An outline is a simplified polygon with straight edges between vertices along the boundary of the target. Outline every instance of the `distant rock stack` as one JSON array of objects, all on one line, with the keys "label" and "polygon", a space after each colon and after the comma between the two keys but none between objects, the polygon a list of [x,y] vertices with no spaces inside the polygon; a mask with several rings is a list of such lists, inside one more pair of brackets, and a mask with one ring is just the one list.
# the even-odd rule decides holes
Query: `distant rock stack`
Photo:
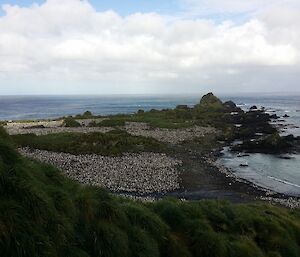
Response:
[{"label": "distant rock stack", "polygon": [[215,107],[223,107],[223,104],[221,100],[212,93],[209,93],[205,95],[201,98],[200,102],[200,106]]}]

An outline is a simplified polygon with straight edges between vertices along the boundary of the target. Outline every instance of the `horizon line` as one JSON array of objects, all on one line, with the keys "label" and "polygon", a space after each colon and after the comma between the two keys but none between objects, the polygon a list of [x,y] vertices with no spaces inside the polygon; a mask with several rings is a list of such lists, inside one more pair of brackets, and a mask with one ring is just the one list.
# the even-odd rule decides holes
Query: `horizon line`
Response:
[{"label": "horizon line", "polygon": [[105,94],[97,93],[79,93],[57,94],[34,94],[36,93],[28,94],[0,94],[0,97],[15,97],[20,96],[18,97],[35,96],[156,96],[160,95],[167,96],[182,96],[203,95],[211,92],[216,95],[230,95],[228,96],[247,94],[273,95],[279,94],[284,95],[289,95],[300,94],[300,91],[295,91],[285,92],[281,91],[267,92],[252,91],[246,92],[231,92],[233,93],[225,92],[217,92],[206,90],[208,91],[203,92],[183,93],[151,93],[103,93]]}]

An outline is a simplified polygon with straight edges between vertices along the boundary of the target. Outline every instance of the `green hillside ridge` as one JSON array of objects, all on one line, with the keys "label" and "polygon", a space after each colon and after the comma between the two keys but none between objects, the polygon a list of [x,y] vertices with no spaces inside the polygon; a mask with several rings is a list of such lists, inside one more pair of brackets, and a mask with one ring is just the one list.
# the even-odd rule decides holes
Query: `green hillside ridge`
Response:
[{"label": "green hillside ridge", "polygon": [[56,169],[50,166],[22,158],[14,149],[13,143],[4,130],[0,127],[0,252],[2,257],[115,257],[125,256],[148,257],[162,256],[167,257],[207,256],[224,257],[229,256],[254,257],[266,256],[273,257],[298,257],[300,250],[300,212],[259,203],[253,204],[231,204],[227,202],[213,201],[182,202],[177,200],[167,199],[153,203],[140,203],[112,195],[102,189],[95,187],[82,186],[66,178]]}]

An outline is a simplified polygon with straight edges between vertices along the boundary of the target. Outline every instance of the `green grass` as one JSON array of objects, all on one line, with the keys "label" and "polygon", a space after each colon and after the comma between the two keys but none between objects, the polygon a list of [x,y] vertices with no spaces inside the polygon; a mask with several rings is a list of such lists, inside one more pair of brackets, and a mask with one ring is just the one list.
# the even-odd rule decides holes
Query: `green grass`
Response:
[{"label": "green grass", "polygon": [[99,124],[106,124],[109,126],[120,126],[125,124],[125,122],[143,122],[148,123],[151,127],[160,128],[168,128],[173,129],[190,127],[195,125],[206,126],[213,126],[218,128],[222,128],[226,127],[231,123],[228,119],[228,115],[230,111],[223,106],[220,100],[213,96],[213,103],[206,103],[206,100],[202,101],[202,103],[190,108],[182,108],[179,106],[174,109],[156,110],[151,110],[146,112],[140,111],[134,114],[130,114],[126,115],[123,114],[111,116],[106,116],[107,119]]},{"label": "green grass", "polygon": [[88,126],[97,127],[109,127],[124,126],[125,124],[125,120],[119,119],[106,119],[98,123],[95,122],[91,122],[93,123]]},{"label": "green grass", "polygon": [[172,129],[189,127],[193,125],[193,123],[190,119],[182,117],[176,115],[174,110],[161,110],[163,111],[155,112],[148,112],[136,114],[130,117],[128,121],[139,122],[143,122],[147,123],[152,127],[164,128],[168,128]]},{"label": "green grass", "polygon": [[64,126],[67,127],[81,127],[81,124],[78,122],[72,117],[68,117],[64,119],[63,122]]},{"label": "green grass", "polygon": [[146,151],[159,152],[166,149],[165,145],[154,139],[138,136],[133,136],[124,131],[116,130],[106,133],[97,133],[99,132],[91,133],[66,133],[52,134],[37,136],[33,134],[11,136],[15,143],[19,146],[51,151],[58,152],[65,152],[75,154],[89,154],[94,153],[104,155],[119,155],[125,152],[137,152]]},{"label": "green grass", "polygon": [[62,176],[60,172],[53,167],[24,159],[13,149],[13,143],[10,137],[0,127],[0,249],[1,257],[100,257],[104,256],[115,257],[149,257],[161,256],[168,257],[205,257],[264,256],[298,257],[300,250],[300,212],[259,203],[253,204],[231,204],[227,202],[219,201],[182,202],[174,199],[167,199],[154,203],[138,203],[111,195],[101,188],[80,185]]},{"label": "green grass", "polygon": [[206,126],[216,126],[214,127],[222,126],[227,123],[225,119],[225,114],[218,110],[213,109],[208,110],[207,108],[198,107],[185,110],[186,109],[175,109],[156,111],[142,112],[129,115],[118,115],[110,116],[106,117],[107,119],[97,124],[93,124],[93,126],[106,126],[110,127],[117,126],[124,126],[126,122],[143,122],[148,124],[154,128],[164,128],[173,129],[190,127],[195,125]]}]

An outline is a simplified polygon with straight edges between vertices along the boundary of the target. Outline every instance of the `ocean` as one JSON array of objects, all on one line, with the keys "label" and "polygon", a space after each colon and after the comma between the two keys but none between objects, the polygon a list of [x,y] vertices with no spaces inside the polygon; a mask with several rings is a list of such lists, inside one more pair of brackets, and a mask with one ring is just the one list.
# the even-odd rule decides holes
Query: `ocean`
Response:
[{"label": "ocean", "polygon": [[0,96],[0,120],[11,120],[36,119],[55,118],[70,115],[74,115],[82,113],[88,110],[97,115],[106,115],[122,113],[133,113],[140,109],[149,110],[155,108],[157,109],[172,108],[179,104],[195,105],[198,102],[201,96],[156,96],[130,95],[107,95],[105,96]]},{"label": "ocean", "polygon": [[[165,95],[154,95],[150,96],[140,95],[81,96],[0,96],[0,120],[44,119],[54,118],[82,113],[88,110],[97,115],[105,115],[123,113],[133,113],[140,109],[146,110],[157,109],[173,108],[180,104],[185,104],[191,106],[198,103],[201,97],[200,93],[199,95],[173,95],[169,96]],[[252,154],[246,157],[238,157],[224,148],[224,155],[219,161],[224,165],[232,170],[237,176],[250,181],[258,185],[275,191],[281,193],[287,193],[291,195],[300,196],[300,155],[293,155],[290,160],[281,159],[277,156],[265,154]],[[284,118],[286,124],[291,124],[282,134],[293,134],[300,137],[300,95],[270,95],[252,94],[248,96],[243,95],[221,96],[222,101],[231,100],[245,110],[249,109],[253,104],[259,107],[265,107],[267,112],[274,113],[280,116],[287,114],[289,117]],[[248,167],[240,167],[240,163],[248,162]]]}]

